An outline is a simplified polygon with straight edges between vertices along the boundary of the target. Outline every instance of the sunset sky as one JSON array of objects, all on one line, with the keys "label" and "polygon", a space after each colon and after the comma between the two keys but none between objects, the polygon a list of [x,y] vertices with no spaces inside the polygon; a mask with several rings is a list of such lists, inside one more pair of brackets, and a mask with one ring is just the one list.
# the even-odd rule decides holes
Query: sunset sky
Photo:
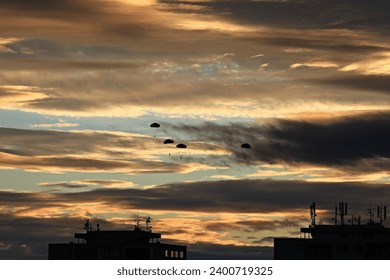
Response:
[{"label": "sunset sky", "polygon": [[[188,245],[188,259],[273,259],[273,237],[299,237],[299,228],[310,224],[309,205],[315,201],[319,209],[318,220],[330,224],[334,205],[340,201],[348,202],[351,214],[361,215],[366,222],[368,208],[390,203],[390,0],[186,0],[0,0],[0,259],[47,259],[47,243],[52,242],[71,242],[75,232],[82,232],[84,219],[89,218],[94,226],[99,222],[101,229],[133,229],[135,215],[152,217],[153,230],[163,234],[163,241]],[[187,144],[187,149],[176,149],[177,142]],[[175,139],[175,144],[162,144],[166,138]],[[250,143],[251,149],[241,149],[241,143]],[[160,128],[149,127],[152,122],[160,123]]]}]

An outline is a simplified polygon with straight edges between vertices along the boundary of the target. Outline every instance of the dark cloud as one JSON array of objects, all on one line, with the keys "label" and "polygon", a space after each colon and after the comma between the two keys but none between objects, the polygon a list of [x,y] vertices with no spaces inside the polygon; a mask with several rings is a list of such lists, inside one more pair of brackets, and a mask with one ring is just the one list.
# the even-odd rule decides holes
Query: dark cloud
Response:
[{"label": "dark cloud", "polygon": [[[8,201],[7,205],[11,207],[6,210],[11,211],[19,211],[18,206],[29,206],[25,209],[40,209],[46,207],[53,207],[59,203],[60,201],[51,197],[51,201],[45,201],[48,203],[42,203],[43,196],[41,194],[28,192],[24,193],[19,193],[7,191],[0,191],[0,199],[4,202]],[[2,205],[6,205],[3,202]]]},{"label": "dark cloud", "polygon": [[65,182],[47,182],[38,184],[42,187],[49,188],[54,188],[54,190],[57,190],[62,188],[75,189],[94,187],[100,186],[109,187],[117,187],[115,186],[124,187],[130,187],[134,184],[128,181],[112,180],[96,180],[90,179],[88,180],[82,180],[69,182],[63,181]]},{"label": "dark cloud", "polygon": [[67,156],[37,157],[3,157],[0,160],[0,166],[7,169],[10,168],[17,168],[21,169],[51,172],[64,172],[68,171],[81,172],[112,172],[135,173],[146,173],[151,172],[162,173],[185,172],[188,166],[181,164],[156,161],[140,160],[127,160],[93,159],[87,157]]},{"label": "dark cloud", "polygon": [[56,188],[64,188],[75,189],[91,187],[89,185],[85,184],[70,183],[66,182],[60,182],[56,183],[43,183],[39,185],[43,187]]},{"label": "dark cloud", "polygon": [[68,71],[93,69],[95,71],[109,70],[118,69],[125,69],[129,68],[131,69],[137,67],[137,65],[133,63],[123,62],[108,62],[86,61],[72,61],[50,60],[20,59],[14,60],[6,60],[2,62],[1,68],[5,70],[20,70],[20,69],[41,71],[50,70],[54,71],[59,70]]},{"label": "dark cloud", "polygon": [[227,231],[233,229],[239,230],[247,232],[253,232],[269,230],[276,230],[280,228],[292,227],[293,228],[299,228],[303,222],[308,220],[301,217],[299,218],[290,218],[282,220],[275,220],[271,221],[265,220],[256,220],[238,221],[233,223],[219,222],[213,222],[208,224],[205,228],[209,230],[216,231]]},{"label": "dark cloud", "polygon": [[[119,8],[123,8],[120,4],[113,1],[96,0],[92,1],[74,0],[65,1],[59,0],[42,0],[33,2],[24,0],[16,0],[14,1],[6,0],[0,2],[0,10],[6,17],[8,13],[12,12],[14,18],[18,17],[20,19],[26,18],[33,19],[52,20],[57,27],[61,27],[58,31],[62,31],[66,30],[64,23],[79,25],[81,31],[85,25],[92,26],[92,24],[102,27],[103,21],[106,25],[109,17],[117,22],[121,20],[119,16],[121,14]],[[115,11],[116,17],[111,14]],[[47,30],[50,28],[44,29],[40,31]],[[133,11],[127,11],[130,13]],[[131,27],[129,25],[125,27]],[[141,30],[143,28],[139,26]]]},{"label": "dark cloud", "polygon": [[390,75],[361,75],[357,74],[355,75],[339,75],[327,78],[328,79],[313,79],[312,82],[316,82],[322,84],[329,85],[337,87],[343,87],[350,88],[356,90],[362,90],[377,91],[386,94],[390,94]]},{"label": "dark cloud", "polygon": [[[390,134],[388,128],[390,124],[390,116],[389,112],[382,112],[334,119],[330,121],[319,121],[277,120],[270,124],[258,125],[241,124],[219,125],[211,123],[206,123],[202,126],[177,126],[173,128],[185,131],[205,141],[212,141],[221,143],[234,152],[241,162],[244,158],[250,162],[282,163],[295,164],[302,163],[326,166],[332,166],[349,169],[357,168],[355,172],[374,170],[389,170],[390,147],[388,144],[390,140]],[[240,145],[245,142],[251,144],[252,148],[247,150],[241,149]]]},{"label": "dark cloud", "polygon": [[81,150],[85,152],[98,152],[108,146],[115,146],[120,143],[134,147],[139,144],[142,148],[142,140],[138,142],[133,139],[121,137],[112,133],[86,132],[65,132],[50,130],[29,130],[8,128],[0,128],[0,142],[4,145],[8,145],[12,147],[16,150],[16,147],[25,152],[35,156],[40,156],[62,154],[80,154]]},{"label": "dark cloud", "polygon": [[[268,180],[203,181],[199,182],[170,184],[144,189],[97,189],[72,193],[18,193],[7,191],[0,192],[0,203],[10,209],[15,209],[21,212],[35,210],[41,210],[52,207],[63,208],[64,213],[70,209],[70,204],[97,203],[102,207],[109,209],[114,206],[119,207],[126,211],[139,208],[152,210],[169,211],[182,211],[216,213],[220,212],[239,213],[252,213],[293,212],[307,209],[309,204],[316,201],[319,206],[332,211],[334,203],[345,197],[357,208],[366,209],[369,197],[373,203],[385,201],[390,198],[390,191],[387,184],[345,183],[330,183],[272,180]],[[250,226],[250,230],[260,230],[269,228],[273,226],[282,227],[294,227],[299,219],[285,219],[285,220],[269,222],[254,221]],[[229,225],[216,223],[212,226],[221,230]],[[240,223],[228,226],[239,227],[244,226]]]},{"label": "dark cloud", "polygon": [[103,5],[105,1],[96,0],[94,6],[90,3],[80,0],[70,0],[65,2],[60,0],[41,0],[32,2],[25,0],[5,0],[1,2],[0,8],[1,7],[4,9],[14,9],[17,11],[24,12],[28,13],[34,11],[38,11],[44,13],[49,13],[53,12],[64,13],[71,11],[77,13],[75,12],[84,13],[89,12],[97,10]]},{"label": "dark cloud", "polygon": [[[380,31],[386,33],[390,24],[386,11],[390,9],[390,5],[388,1],[384,0],[375,1],[363,0],[356,1],[348,0],[333,2],[322,0],[317,0],[297,1],[293,0],[287,1],[260,1],[242,0],[223,1],[219,0],[209,1],[181,1],[162,0],[158,1],[165,4],[170,8],[177,12],[190,13],[197,11],[200,13],[218,15],[222,17],[241,24],[254,25],[264,25],[273,27],[304,28],[335,28],[358,29],[367,29],[373,31]],[[196,10],[190,8],[194,6],[203,8]]]},{"label": "dark cloud", "polygon": [[109,43],[109,45],[120,45],[117,40],[130,42],[135,39],[142,40],[146,38],[162,38],[166,33],[170,35],[170,29],[166,23],[162,21],[160,16],[156,15],[153,10],[149,10],[144,8],[125,4],[117,1],[104,1],[100,0],[90,1],[75,0],[65,1],[56,0],[52,1],[38,1],[32,2],[22,0],[12,1],[5,0],[0,3],[0,30],[4,36],[28,38],[55,38],[59,41],[74,42],[84,44],[88,42],[103,43]]},{"label": "dark cloud", "polygon": [[264,237],[260,239],[253,241],[252,244],[273,244],[274,240],[275,237],[269,236],[265,237]]},{"label": "dark cloud", "polygon": [[310,38],[299,38],[298,36],[294,37],[286,37],[283,35],[276,37],[260,38],[256,38],[248,39],[271,45],[282,47],[301,48],[308,49],[323,50],[331,52],[336,52],[345,55],[348,53],[354,54],[353,59],[356,59],[356,55],[361,55],[373,53],[378,52],[388,51],[390,49],[388,47],[366,44],[361,44],[354,41],[342,41],[341,38],[337,38],[337,34],[335,33],[336,38],[332,38],[320,39],[314,37]]},{"label": "dark cloud", "polygon": [[[297,209],[306,209],[308,204],[314,201],[323,206],[327,205],[332,208],[334,201],[338,201],[341,197],[348,197],[348,200],[359,207],[366,208],[367,201],[364,201],[366,197],[371,197],[372,201],[382,201],[390,195],[387,185],[369,185],[361,183],[315,183],[300,181],[254,180],[234,180],[232,181],[200,182],[192,183],[172,184],[134,193],[132,196],[137,197],[140,205],[144,205],[148,208],[155,208],[180,211],[184,209],[188,211],[215,212],[243,212],[260,213],[281,211],[285,211],[294,213]],[[291,226],[295,225],[293,221],[287,220],[282,222],[278,222],[279,226]],[[254,229],[269,226],[270,224],[256,223],[252,225]],[[123,206],[132,204],[122,200]],[[110,197],[109,193],[105,196]]]},{"label": "dark cloud", "polygon": [[[184,164],[172,162],[164,162],[156,160],[145,160],[133,155],[145,149],[145,147],[154,147],[161,140],[148,137],[127,135],[119,135],[114,133],[104,132],[66,132],[46,130],[29,130],[6,128],[0,128],[0,151],[4,154],[0,159],[0,165],[4,168],[18,168],[30,170],[42,170],[51,172],[76,171],[102,171],[107,172],[111,171],[128,172],[181,172],[191,167]],[[117,153],[118,148],[123,150]]]},{"label": "dark cloud", "polygon": [[0,227],[2,233],[0,239],[0,244],[3,244],[3,247],[0,251],[0,259],[48,259],[47,250],[49,242],[68,242],[72,240],[73,234],[72,229],[78,229],[82,230],[82,220],[79,221],[73,218],[43,218],[19,217],[11,215],[1,214]]}]

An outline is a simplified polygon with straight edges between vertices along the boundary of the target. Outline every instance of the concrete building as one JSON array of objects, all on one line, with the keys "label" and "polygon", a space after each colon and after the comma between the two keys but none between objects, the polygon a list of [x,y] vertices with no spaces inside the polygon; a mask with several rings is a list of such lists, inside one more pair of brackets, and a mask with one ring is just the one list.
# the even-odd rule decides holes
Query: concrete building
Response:
[{"label": "concrete building", "polygon": [[386,207],[378,207],[378,214],[379,222],[374,222],[372,213],[367,224],[360,224],[360,219],[353,218],[349,219],[350,224],[344,223],[344,218],[347,212],[346,203],[340,206],[339,213],[336,212],[333,225],[317,225],[315,222],[316,212],[314,203],[314,212],[311,208],[312,224],[306,228],[301,228],[304,238],[274,238],[274,259],[302,260],[345,259],[353,260],[357,259],[366,260],[383,259],[390,260],[390,228],[386,228],[382,223],[386,216]]},{"label": "concrete building", "polygon": [[160,242],[161,234],[157,233],[152,233],[150,229],[144,231],[137,225],[134,230],[111,231],[89,230],[89,221],[87,221],[88,225],[86,233],[75,233],[74,237],[78,240],[76,242],[49,244],[48,260],[53,260],[138,260],[187,259],[187,250],[186,246],[162,243]]}]

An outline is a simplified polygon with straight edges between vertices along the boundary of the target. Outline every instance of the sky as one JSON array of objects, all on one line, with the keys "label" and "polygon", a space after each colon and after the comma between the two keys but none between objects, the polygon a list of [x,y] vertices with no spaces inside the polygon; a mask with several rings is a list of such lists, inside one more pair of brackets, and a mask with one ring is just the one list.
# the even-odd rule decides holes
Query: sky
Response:
[{"label": "sky", "polygon": [[[0,259],[47,259],[47,243],[73,241],[73,233],[83,231],[84,219],[90,219],[93,225],[100,224],[101,230],[133,229],[136,217],[152,216],[153,231],[162,233],[163,242],[188,245],[188,259],[273,259],[273,237],[300,237],[299,229],[310,224],[309,205],[316,201],[318,212],[317,221],[330,224],[335,204],[341,201],[348,202],[349,212],[367,221],[367,209],[386,204],[390,201],[390,46],[390,2],[386,0],[224,0],[38,0],[1,0],[0,8]],[[186,149],[175,148],[179,142],[188,145]],[[243,143],[250,143],[251,149],[240,148]],[[175,144],[162,144],[167,139],[173,139]],[[149,127],[153,122],[161,124],[159,128]]]}]

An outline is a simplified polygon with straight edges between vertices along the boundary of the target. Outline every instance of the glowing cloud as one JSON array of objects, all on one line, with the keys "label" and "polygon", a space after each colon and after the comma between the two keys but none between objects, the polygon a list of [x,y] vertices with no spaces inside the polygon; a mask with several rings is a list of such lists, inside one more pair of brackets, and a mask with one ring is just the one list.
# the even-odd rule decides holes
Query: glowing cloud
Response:
[{"label": "glowing cloud", "polygon": [[373,55],[369,58],[355,63],[350,64],[340,68],[340,71],[345,72],[357,72],[366,75],[390,75],[390,52],[382,52]]}]

